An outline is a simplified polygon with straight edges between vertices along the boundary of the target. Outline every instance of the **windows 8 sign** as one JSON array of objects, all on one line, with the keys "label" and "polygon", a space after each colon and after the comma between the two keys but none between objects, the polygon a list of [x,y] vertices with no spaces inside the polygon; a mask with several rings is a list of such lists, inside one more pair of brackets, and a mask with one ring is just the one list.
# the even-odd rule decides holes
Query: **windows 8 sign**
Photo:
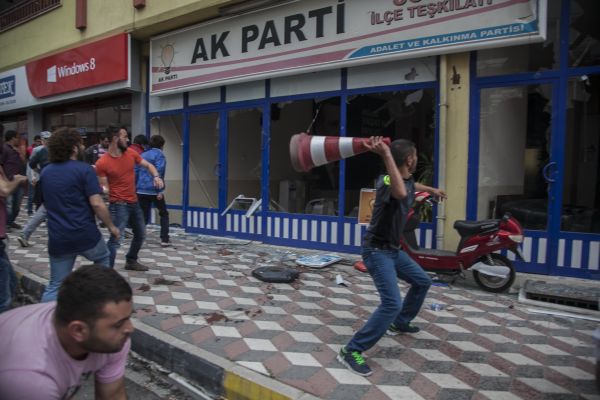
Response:
[{"label": "windows 8 sign", "polygon": [[121,34],[38,60],[27,64],[26,67],[28,84],[33,95],[37,98],[41,98],[128,79],[129,39],[127,34]]}]

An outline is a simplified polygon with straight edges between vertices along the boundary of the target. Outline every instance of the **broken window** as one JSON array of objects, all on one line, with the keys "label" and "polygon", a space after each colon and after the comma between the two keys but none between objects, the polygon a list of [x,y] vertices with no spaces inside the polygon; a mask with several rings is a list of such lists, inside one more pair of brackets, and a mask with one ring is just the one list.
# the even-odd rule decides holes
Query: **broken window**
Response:
[{"label": "broken window", "polygon": [[262,113],[260,108],[249,108],[232,110],[228,112],[228,159],[227,192],[227,204],[231,203],[233,199],[239,196],[250,198],[261,199],[262,154],[261,156]]},{"label": "broken window", "polygon": [[325,215],[338,215],[339,161],[332,162],[305,172],[298,172],[293,169],[290,160],[289,141],[294,134],[308,132],[313,135],[328,136],[339,136],[339,128],[340,105],[339,97],[288,101],[274,104],[271,108],[270,163],[270,178],[269,185],[270,197],[281,211],[291,213]]},{"label": "broken window", "polygon": [[578,67],[596,65],[600,64],[600,29],[597,27],[600,22],[600,3],[596,0],[576,0],[570,2],[570,20],[569,43],[569,67]]},{"label": "broken window", "polygon": [[219,143],[219,117],[218,113],[208,113],[208,114],[190,115],[189,138],[189,206],[194,207],[218,208],[218,196],[219,184],[218,177]]},{"label": "broken window", "polygon": [[[419,154],[418,166],[415,175],[416,180],[428,185],[433,185],[434,172],[435,114],[435,94],[433,88],[424,89],[369,93],[349,97],[347,103],[347,136],[354,137],[361,137],[380,136],[389,137],[392,141],[396,139],[406,139],[415,143]],[[363,188],[374,188],[375,181],[380,174],[385,173],[385,168],[380,157],[372,152],[368,152],[346,159],[345,200],[345,206],[344,215],[355,218],[358,214],[360,191]]]},{"label": "broken window", "polygon": [[[176,115],[165,115],[158,117],[153,117],[150,124],[151,130],[151,135],[161,135],[165,140],[165,145],[163,150],[167,163],[167,167],[165,177],[165,199],[168,205],[182,205],[183,179],[183,173],[182,169],[183,161],[183,116],[180,114]],[[181,211],[170,210],[170,220],[173,222],[181,222]]]},{"label": "broken window", "polygon": [[537,43],[526,45],[514,46],[510,46],[481,50],[477,51],[477,76],[484,76],[530,72],[534,72],[557,69],[559,65],[560,27],[560,13],[561,1],[548,1],[547,26],[547,31],[546,40],[542,43]]}]

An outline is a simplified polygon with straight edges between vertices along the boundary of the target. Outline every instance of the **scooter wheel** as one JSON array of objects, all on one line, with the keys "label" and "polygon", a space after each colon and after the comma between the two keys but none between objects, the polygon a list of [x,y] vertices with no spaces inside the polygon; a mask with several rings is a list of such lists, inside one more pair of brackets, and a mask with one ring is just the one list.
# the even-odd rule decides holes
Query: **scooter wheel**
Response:
[{"label": "scooter wheel", "polygon": [[[505,278],[495,277],[483,274],[478,271],[472,271],[475,282],[483,289],[489,292],[498,293],[508,290],[512,285],[516,277],[516,271],[511,261],[507,257],[495,253],[489,255],[492,259],[494,265],[509,267],[510,271],[509,275]],[[485,256],[478,260],[484,263],[489,264],[487,256]]]}]

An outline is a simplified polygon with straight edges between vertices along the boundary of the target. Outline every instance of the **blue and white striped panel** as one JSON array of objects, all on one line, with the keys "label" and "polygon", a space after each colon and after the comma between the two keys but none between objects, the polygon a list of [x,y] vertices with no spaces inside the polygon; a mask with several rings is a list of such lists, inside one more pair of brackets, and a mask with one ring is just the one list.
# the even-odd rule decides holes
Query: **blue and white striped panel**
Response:
[{"label": "blue and white striped panel", "polygon": [[187,226],[191,228],[195,228],[213,230],[218,230],[218,224],[219,216],[217,212],[203,211],[189,210],[187,213]]},{"label": "blue and white striped panel", "polygon": [[366,225],[362,225],[353,223],[344,223],[343,229],[343,246],[351,246],[360,247],[362,243],[362,237],[366,228]]},{"label": "blue and white striped panel", "polygon": [[[556,264],[560,268],[586,269],[596,271],[600,270],[600,241],[591,241],[579,239],[560,238],[558,244]],[[521,252],[526,263],[540,264],[545,265],[548,261],[547,257],[548,247],[548,239],[544,237],[526,236],[521,246]],[[517,260],[515,254],[509,251],[502,251],[511,261]]]},{"label": "blue and white striped panel", "polygon": [[296,218],[292,216],[269,216],[267,219],[267,236],[280,239],[287,239],[303,241],[308,241],[329,244],[337,244],[338,223],[334,221],[318,220],[312,220],[304,218]]},{"label": "blue and white striped panel", "polygon": [[[521,253],[525,262],[529,263],[546,264],[547,238],[541,237],[531,237],[525,236],[523,242],[520,247]],[[509,260],[514,261],[516,260],[516,255],[512,251],[504,250],[500,253],[507,255],[506,256]]]},{"label": "blue and white striped panel", "polygon": [[[366,229],[366,225],[355,224],[351,223],[344,223],[343,228],[343,245],[359,247],[362,245],[362,238]],[[425,228],[423,229],[419,228],[415,230],[418,246],[425,248],[433,248],[433,229]]]},{"label": "blue and white striped panel", "polygon": [[421,248],[433,248],[433,229],[426,228],[422,229],[418,227],[415,231],[415,232],[417,243]]},{"label": "blue and white striped panel", "polygon": [[600,268],[600,241],[563,238],[559,240],[557,260],[557,266],[575,269],[586,269],[594,271],[598,271]]},{"label": "blue and white striped panel", "polygon": [[234,213],[226,214],[226,231],[229,232],[241,233],[254,234],[262,234],[262,229],[261,223],[262,221],[262,217],[256,216],[247,217],[243,214]]},{"label": "blue and white striped panel", "polygon": [[600,268],[600,241],[593,241],[595,242],[590,242],[589,250],[590,248],[589,254],[588,269],[591,270],[598,271]]}]

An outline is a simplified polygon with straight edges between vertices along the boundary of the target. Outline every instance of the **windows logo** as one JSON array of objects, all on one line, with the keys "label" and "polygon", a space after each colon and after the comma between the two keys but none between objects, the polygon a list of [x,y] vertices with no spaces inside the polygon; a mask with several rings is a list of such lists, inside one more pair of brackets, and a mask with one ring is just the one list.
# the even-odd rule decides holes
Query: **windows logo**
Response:
[{"label": "windows logo", "polygon": [[57,69],[56,65],[53,66],[47,69],[47,82],[52,83],[57,82]]}]

